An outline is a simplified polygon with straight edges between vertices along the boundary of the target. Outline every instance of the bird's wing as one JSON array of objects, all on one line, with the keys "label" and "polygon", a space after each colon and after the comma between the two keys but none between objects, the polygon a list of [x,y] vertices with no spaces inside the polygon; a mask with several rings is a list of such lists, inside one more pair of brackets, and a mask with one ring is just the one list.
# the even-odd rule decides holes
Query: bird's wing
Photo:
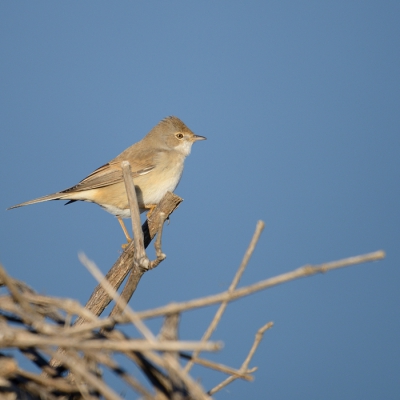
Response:
[{"label": "bird's wing", "polygon": [[133,160],[128,149],[113,160],[97,169],[92,173],[76,185],[65,190],[12,206],[9,209],[15,208],[46,201],[53,200],[68,199],[72,202],[77,200],[69,196],[76,192],[77,192],[104,187],[124,181],[123,180],[121,162],[124,160],[129,160],[131,165],[133,178],[147,174],[155,168],[155,157],[157,157],[157,151],[148,150],[147,152],[140,151],[140,162]]},{"label": "bird's wing", "polygon": [[[100,188],[122,182],[123,178],[121,164],[122,160],[116,159],[100,167],[93,172],[76,185],[61,192],[62,193],[66,193],[76,191],[82,191]],[[141,162],[139,163],[130,161],[132,172],[132,177],[134,178],[148,173],[155,168],[153,161],[154,155],[150,155],[150,157],[141,157]]]}]

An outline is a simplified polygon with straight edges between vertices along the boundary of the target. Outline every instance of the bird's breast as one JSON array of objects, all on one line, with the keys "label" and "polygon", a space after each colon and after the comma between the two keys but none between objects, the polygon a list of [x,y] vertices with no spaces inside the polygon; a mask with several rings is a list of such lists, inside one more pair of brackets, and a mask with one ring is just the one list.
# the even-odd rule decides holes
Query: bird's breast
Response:
[{"label": "bird's breast", "polygon": [[137,190],[138,197],[141,197],[143,202],[145,205],[158,204],[166,193],[169,191],[173,192],[178,185],[182,175],[183,169],[183,160],[176,161],[163,164],[163,163],[158,164],[151,172],[136,179],[135,184],[137,186]]}]

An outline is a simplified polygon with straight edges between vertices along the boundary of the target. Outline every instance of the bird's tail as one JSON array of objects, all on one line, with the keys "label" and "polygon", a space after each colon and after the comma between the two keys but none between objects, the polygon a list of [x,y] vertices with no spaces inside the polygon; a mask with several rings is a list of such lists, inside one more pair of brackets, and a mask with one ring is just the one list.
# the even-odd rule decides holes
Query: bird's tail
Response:
[{"label": "bird's tail", "polygon": [[57,192],[46,196],[41,197],[25,202],[12,206],[7,209],[8,210],[24,206],[42,202],[53,200],[57,200],[64,199],[67,194],[61,192]]}]

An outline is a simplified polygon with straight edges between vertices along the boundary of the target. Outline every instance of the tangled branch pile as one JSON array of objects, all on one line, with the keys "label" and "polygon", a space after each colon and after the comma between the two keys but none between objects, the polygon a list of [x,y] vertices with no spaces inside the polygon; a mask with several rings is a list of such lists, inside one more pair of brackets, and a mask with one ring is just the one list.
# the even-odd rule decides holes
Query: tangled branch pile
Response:
[{"label": "tangled branch pile", "polygon": [[[18,365],[17,358],[0,353],[0,392],[3,397],[9,394],[10,398],[52,399],[69,398],[95,398],[120,399],[119,395],[105,382],[104,371],[108,370],[131,387],[144,398],[156,398],[137,379],[129,373],[130,368],[115,361],[114,356],[117,353],[123,354],[130,363],[135,363],[153,385],[159,398],[174,398],[174,393],[186,398],[191,392],[194,398],[208,398],[204,391],[179,367],[178,358],[190,359],[206,367],[221,371],[235,378],[252,379],[247,368],[237,370],[210,362],[198,357],[194,358],[187,352],[214,351],[220,349],[220,344],[206,341],[196,342],[177,341],[178,314],[167,314],[162,331],[156,339],[147,333],[148,338],[144,339],[129,338],[118,328],[128,320],[134,319],[130,323],[138,324],[129,311],[118,318],[99,318],[75,301],[39,295],[25,284],[8,276],[1,266],[0,275],[1,283],[7,287],[9,293],[0,297],[0,344],[2,349],[16,349],[43,373],[35,373],[27,370]],[[85,324],[71,326],[71,321],[78,317],[85,319]]]},{"label": "tangled branch pile", "polygon": [[[3,351],[0,355],[0,399],[92,399],[97,398],[122,399],[106,382],[104,371],[108,370],[131,387],[144,399],[207,399],[214,393],[238,378],[251,380],[255,368],[249,368],[249,364],[264,332],[273,325],[268,322],[258,331],[253,345],[241,368],[235,369],[198,357],[199,351],[214,351],[220,349],[220,344],[208,341],[229,301],[292,279],[357,263],[381,259],[384,255],[381,251],[314,267],[309,266],[236,290],[236,284],[245,266],[245,258],[228,291],[212,296],[183,303],[172,304],[152,310],[135,313],[127,307],[121,315],[100,318],[74,300],[57,298],[39,295],[25,284],[8,276],[4,269],[0,267],[0,283],[8,288],[8,294],[0,296],[0,347]],[[221,304],[215,316],[200,342],[177,341],[179,316],[182,312],[217,303]],[[193,362],[230,375],[218,385],[206,392],[188,373]],[[138,366],[153,388],[153,393],[145,388],[135,376],[131,375],[129,367],[122,366],[114,360],[117,353],[124,355],[126,359]],[[35,373],[18,366],[16,356],[11,357],[3,353],[5,349],[15,349],[43,372]],[[142,323],[146,318],[164,316],[165,322],[158,337],[153,336]],[[127,323],[133,324],[145,334],[144,339],[130,338],[118,328]],[[191,360],[183,369],[179,363],[179,359]],[[86,322],[81,324],[70,324],[77,317]],[[116,301],[122,300],[115,296]]]},{"label": "tangled branch pile", "polygon": [[[241,264],[227,291],[215,295],[145,311],[135,312],[127,304],[145,271],[157,266],[165,257],[161,251],[161,236],[163,223],[182,200],[171,192],[167,194],[144,225],[139,235],[140,220],[133,221],[136,241],[130,243],[104,278],[95,265],[81,253],[80,260],[100,282],[85,307],[73,300],[39,295],[24,283],[10,277],[0,265],[0,285],[6,288],[5,293],[0,296],[0,383],[0,399],[35,399],[48,400],[97,399],[101,398],[116,400],[122,398],[108,382],[111,377],[116,377],[144,399],[210,399],[212,395],[236,379],[253,380],[252,374],[257,368],[249,368],[250,362],[266,330],[272,326],[271,321],[262,326],[256,334],[253,345],[239,370],[199,357],[200,352],[215,351],[221,348],[221,344],[209,341],[229,303],[234,300],[291,280],[355,264],[382,259],[385,254],[381,251],[315,266],[308,265],[278,276],[261,281],[247,287],[237,288],[240,279],[250,259],[264,226],[262,222],[258,222],[255,232]],[[199,341],[179,341],[178,327],[181,314],[194,309],[219,304],[216,314]],[[191,377],[190,370],[195,363],[227,375],[216,387],[207,390]],[[145,324],[145,320],[156,317],[165,319],[159,335],[153,334]],[[157,233],[156,260],[149,261],[144,250]],[[121,330],[126,323],[134,326],[138,337],[129,336]],[[113,299],[116,305],[108,317],[100,318],[101,313]],[[147,380],[147,385],[131,372],[138,369]],[[116,292],[127,276],[126,284],[120,295]],[[132,201],[131,206],[137,206],[137,202]],[[188,362],[182,367],[182,361]]]}]

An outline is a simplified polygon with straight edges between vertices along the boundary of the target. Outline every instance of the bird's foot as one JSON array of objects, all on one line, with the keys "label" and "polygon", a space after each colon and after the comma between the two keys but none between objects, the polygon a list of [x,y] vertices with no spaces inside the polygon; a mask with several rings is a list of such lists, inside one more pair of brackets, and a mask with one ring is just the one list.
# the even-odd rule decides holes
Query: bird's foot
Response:
[{"label": "bird's foot", "polygon": [[147,213],[146,218],[149,219],[154,210],[157,206],[157,204],[153,204],[149,205],[146,205],[145,208],[150,210]]},{"label": "bird's foot", "polygon": [[132,240],[132,239],[127,237],[127,243],[122,244],[121,246],[124,251],[129,245]]}]

